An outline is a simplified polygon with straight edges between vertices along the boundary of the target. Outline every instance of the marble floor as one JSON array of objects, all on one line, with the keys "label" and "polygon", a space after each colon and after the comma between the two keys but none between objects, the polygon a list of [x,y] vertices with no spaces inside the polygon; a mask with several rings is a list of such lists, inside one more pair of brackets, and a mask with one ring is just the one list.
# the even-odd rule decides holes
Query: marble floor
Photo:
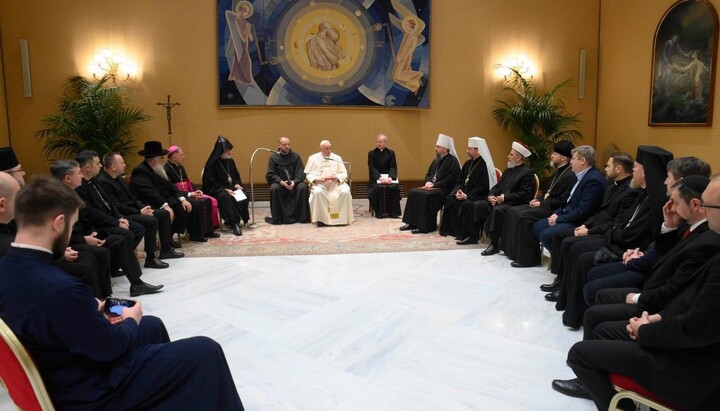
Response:
[{"label": "marble floor", "polygon": [[[590,401],[566,397],[551,390],[550,383],[553,378],[573,378],[573,372],[564,364],[568,348],[582,336],[562,326],[559,313],[543,297],[537,286],[552,279],[545,267],[514,269],[503,255],[482,257],[478,249],[448,251],[318,256],[172,259],[170,270],[145,270],[144,281],[165,284],[163,293],[140,297],[145,313],[162,317],[173,339],[206,334],[222,344],[244,405],[249,410],[592,410],[596,409]],[[115,279],[115,296],[128,297],[128,282],[123,278]],[[11,402],[4,391],[0,396],[0,409],[10,409]]]}]

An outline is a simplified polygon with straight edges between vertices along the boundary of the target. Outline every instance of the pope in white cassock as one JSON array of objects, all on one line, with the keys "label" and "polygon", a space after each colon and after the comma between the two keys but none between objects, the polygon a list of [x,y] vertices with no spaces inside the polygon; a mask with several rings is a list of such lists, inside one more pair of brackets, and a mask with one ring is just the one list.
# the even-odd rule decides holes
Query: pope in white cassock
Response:
[{"label": "pope in white cassock", "polygon": [[348,174],[341,157],[331,152],[331,143],[324,139],[320,144],[320,152],[310,156],[306,164],[305,171],[308,181],[312,186],[309,201],[311,219],[312,223],[318,222],[318,226],[325,225],[350,225],[354,220],[353,216],[352,199],[350,189],[346,182]]}]

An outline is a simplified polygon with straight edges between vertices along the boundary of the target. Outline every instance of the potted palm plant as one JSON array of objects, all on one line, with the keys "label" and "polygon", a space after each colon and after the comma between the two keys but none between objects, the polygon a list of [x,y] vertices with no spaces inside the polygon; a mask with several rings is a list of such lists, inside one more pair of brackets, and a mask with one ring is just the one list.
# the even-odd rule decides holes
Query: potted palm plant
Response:
[{"label": "potted palm plant", "polygon": [[525,78],[517,69],[501,65],[496,65],[495,69],[504,69],[509,73],[503,80],[504,85],[502,91],[508,97],[504,100],[496,100],[497,105],[493,107],[492,114],[495,121],[505,130],[511,129],[517,139],[523,142],[532,151],[532,156],[527,160],[527,164],[538,176],[542,177],[551,169],[548,160],[555,144],[561,140],[568,140],[573,142],[582,137],[581,132],[572,126],[581,122],[580,113],[570,114],[566,111],[566,93],[571,86],[571,81],[567,80],[557,85],[549,91],[538,90],[531,80]]},{"label": "potted palm plant", "polygon": [[95,82],[81,76],[72,76],[67,81],[59,101],[59,113],[46,116],[42,121],[46,128],[36,131],[36,138],[44,142],[44,154],[47,159],[54,155],[60,158],[74,157],[81,150],[93,150],[101,154],[112,151],[121,153],[124,157],[135,149],[133,134],[137,125],[149,119],[144,110],[133,106],[129,92],[122,87],[107,87],[110,78],[106,76]]}]

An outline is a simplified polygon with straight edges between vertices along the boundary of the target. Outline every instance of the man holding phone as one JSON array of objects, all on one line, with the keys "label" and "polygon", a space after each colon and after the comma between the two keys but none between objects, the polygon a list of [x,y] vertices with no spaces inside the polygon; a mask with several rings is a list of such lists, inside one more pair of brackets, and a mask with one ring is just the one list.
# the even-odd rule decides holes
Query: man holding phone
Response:
[{"label": "man holding phone", "polygon": [[21,190],[16,199],[18,232],[9,252],[0,262],[0,315],[28,350],[36,363],[55,407],[61,409],[187,409],[242,410],[243,406],[237,392],[222,349],[215,341],[205,337],[195,337],[170,343],[166,327],[159,318],[143,315],[141,302],[122,308],[119,316],[105,316],[105,303],[95,299],[84,284],[53,265],[52,261],[63,256],[83,201],[69,187],[54,179],[40,177]]}]

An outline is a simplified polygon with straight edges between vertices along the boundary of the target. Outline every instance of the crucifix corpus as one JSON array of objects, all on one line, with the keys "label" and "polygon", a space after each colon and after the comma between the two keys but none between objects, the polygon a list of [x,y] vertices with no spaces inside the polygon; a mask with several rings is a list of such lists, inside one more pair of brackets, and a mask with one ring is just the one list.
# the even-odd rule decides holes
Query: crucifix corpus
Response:
[{"label": "crucifix corpus", "polygon": [[173,107],[178,106],[181,104],[179,102],[173,103],[170,102],[172,96],[168,95],[167,96],[167,103],[165,103],[157,102],[157,105],[162,106],[166,109],[168,126],[168,135],[172,135],[171,123],[172,119],[172,115],[171,111]]}]

